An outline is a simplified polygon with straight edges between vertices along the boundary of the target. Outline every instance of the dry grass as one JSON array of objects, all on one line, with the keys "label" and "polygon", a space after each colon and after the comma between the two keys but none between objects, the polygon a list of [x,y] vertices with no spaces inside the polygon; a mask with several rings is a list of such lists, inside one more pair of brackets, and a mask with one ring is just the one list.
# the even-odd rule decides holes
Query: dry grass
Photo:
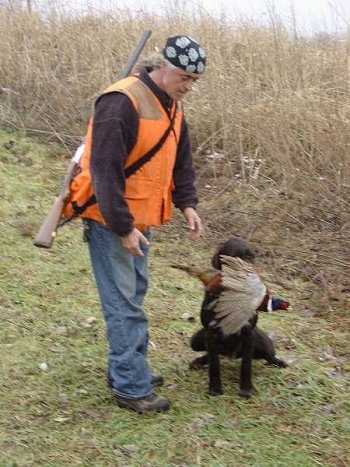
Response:
[{"label": "dry grass", "polygon": [[[69,18],[58,10],[44,21],[39,15],[0,7],[1,46],[0,51],[0,126],[25,131],[21,134],[2,133],[0,149],[2,172],[0,183],[2,230],[2,295],[0,305],[4,326],[1,340],[4,347],[1,412],[3,429],[4,465],[157,465],[204,465],[213,466],[228,465],[239,455],[236,465],[293,466],[346,465],[349,435],[347,394],[348,383],[350,273],[349,216],[350,76],[350,36],[305,38],[290,35],[277,20],[263,28],[253,23],[231,23],[225,18],[219,23],[202,11],[190,24],[176,8],[161,19],[142,14],[131,17],[118,12]],[[156,232],[152,260],[153,281],[148,304],[156,350],[151,356],[170,382],[165,389],[176,404],[171,416],[141,423],[137,417],[118,413],[106,394],[103,380],[105,348],[102,322],[95,328],[84,327],[90,314],[100,316],[86,258],[82,253],[74,226],[63,229],[53,251],[34,254],[30,242],[58,187],[71,150],[84,132],[95,94],[117,76],[144,29],[154,30],[144,54],[161,45],[166,35],[186,30],[206,45],[209,66],[197,89],[186,99],[185,110],[191,127],[205,235],[196,246],[183,240],[182,218],[177,214],[173,223]],[[248,405],[238,401],[228,384],[229,394],[215,404],[204,397],[205,380],[197,379],[186,371],[189,358],[188,340],[193,326],[180,320],[183,311],[196,310],[202,291],[190,282],[174,286],[181,279],[166,268],[175,255],[192,262],[206,262],[214,246],[233,232],[248,236],[257,250],[261,270],[277,293],[287,296],[293,303],[293,316],[264,318],[264,323],[277,332],[277,347],[294,361],[283,374],[258,366],[260,396]],[[42,147],[33,148],[24,135],[33,132],[46,135],[45,144],[58,139],[62,147],[46,153]],[[87,296],[78,291],[74,280],[78,274],[90,290]],[[37,366],[48,359],[55,367],[44,375]],[[69,405],[60,399],[61,392],[68,393]],[[286,346],[290,340],[297,342],[295,351]],[[45,439],[41,436],[45,424],[50,428]],[[68,334],[60,335],[58,330],[67,329]],[[111,432],[117,433],[111,446]],[[231,429],[238,424],[244,431]]]}]

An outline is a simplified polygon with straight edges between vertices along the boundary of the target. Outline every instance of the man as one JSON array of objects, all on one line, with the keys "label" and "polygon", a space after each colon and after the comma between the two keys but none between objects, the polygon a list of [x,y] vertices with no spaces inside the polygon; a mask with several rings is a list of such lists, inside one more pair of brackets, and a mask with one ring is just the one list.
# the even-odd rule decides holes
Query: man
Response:
[{"label": "man", "polygon": [[[141,68],[137,75],[130,76],[111,85],[97,100],[87,136],[86,147],[82,160],[82,172],[73,183],[79,183],[79,178],[91,177],[91,185],[98,204],[90,205],[83,213],[92,264],[105,320],[109,345],[108,380],[119,406],[140,412],[161,411],[168,409],[171,403],[154,392],[153,386],[162,382],[162,376],[151,373],[147,362],[148,322],[142,306],[148,283],[147,254],[150,244],[150,227],[156,227],[170,220],[172,213],[172,204],[181,209],[188,225],[191,239],[199,238],[202,228],[201,220],[196,212],[197,196],[194,183],[195,179],[187,124],[183,116],[180,102],[192,88],[205,69],[206,58],[202,47],[191,37],[184,35],[168,37],[160,59],[150,68]],[[134,163],[137,169],[128,174],[128,170]],[[146,153],[147,161],[138,166]]]}]

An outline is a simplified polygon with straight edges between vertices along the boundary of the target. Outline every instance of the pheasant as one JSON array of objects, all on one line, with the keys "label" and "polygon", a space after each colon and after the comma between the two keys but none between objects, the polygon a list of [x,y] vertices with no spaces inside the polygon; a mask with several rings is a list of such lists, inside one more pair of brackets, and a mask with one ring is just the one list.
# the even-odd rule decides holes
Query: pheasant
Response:
[{"label": "pheasant", "polygon": [[210,309],[213,313],[218,326],[224,335],[229,335],[238,332],[256,313],[256,311],[271,311],[274,309],[287,309],[289,304],[286,300],[275,297],[270,297],[269,291],[252,264],[245,261],[238,257],[233,257],[224,255],[220,255],[221,267],[221,271],[214,268],[203,268],[199,266],[194,266],[172,265],[172,267],[183,270],[192,276],[198,277],[204,285],[206,291],[211,295],[210,304]]}]

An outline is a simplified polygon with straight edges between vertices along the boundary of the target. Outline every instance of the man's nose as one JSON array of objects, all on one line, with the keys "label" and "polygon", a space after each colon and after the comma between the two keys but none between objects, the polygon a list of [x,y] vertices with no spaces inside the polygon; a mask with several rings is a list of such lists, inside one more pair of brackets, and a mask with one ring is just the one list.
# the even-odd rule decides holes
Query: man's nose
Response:
[{"label": "man's nose", "polygon": [[193,80],[189,80],[188,83],[187,81],[185,86],[187,91],[191,91],[192,90],[195,83],[195,81]]}]

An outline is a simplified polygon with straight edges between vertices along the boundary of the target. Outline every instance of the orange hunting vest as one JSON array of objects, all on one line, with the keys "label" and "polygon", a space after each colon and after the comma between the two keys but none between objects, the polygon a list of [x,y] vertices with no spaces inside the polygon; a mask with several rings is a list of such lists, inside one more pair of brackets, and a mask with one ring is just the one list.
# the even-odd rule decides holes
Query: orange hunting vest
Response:
[{"label": "orange hunting vest", "polygon": [[[142,231],[151,226],[158,226],[168,221],[172,215],[173,168],[174,168],[181,128],[182,118],[182,112],[173,104],[170,115],[175,115],[173,127],[159,151],[155,153],[151,159],[138,170],[126,179],[125,199],[134,218],[134,226]],[[114,83],[105,90],[103,94],[116,91],[125,93],[131,100],[139,116],[139,125],[136,143],[126,160],[125,169],[138,160],[156,145],[169,127],[170,123],[169,117],[158,100],[148,87],[136,77],[131,76]],[[85,148],[80,163],[80,171],[73,179],[70,186],[70,198],[63,213],[64,217],[68,217],[74,213],[73,205],[82,206],[93,194],[93,190],[90,171],[90,164],[93,118],[91,117],[88,127],[85,144]],[[77,215],[86,218],[90,218],[106,224],[96,202]]]}]

